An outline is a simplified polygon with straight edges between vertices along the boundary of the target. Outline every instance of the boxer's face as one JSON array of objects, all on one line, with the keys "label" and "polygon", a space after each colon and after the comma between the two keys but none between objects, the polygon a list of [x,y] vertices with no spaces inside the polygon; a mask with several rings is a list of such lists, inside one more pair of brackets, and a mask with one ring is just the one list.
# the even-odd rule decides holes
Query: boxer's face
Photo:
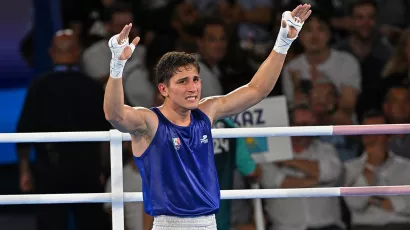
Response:
[{"label": "boxer's face", "polygon": [[169,80],[168,84],[163,83],[159,84],[159,89],[162,95],[174,105],[178,107],[191,110],[197,108],[199,103],[201,92],[201,80],[199,76],[198,70],[192,65],[186,65],[188,66],[179,67],[174,75]]}]

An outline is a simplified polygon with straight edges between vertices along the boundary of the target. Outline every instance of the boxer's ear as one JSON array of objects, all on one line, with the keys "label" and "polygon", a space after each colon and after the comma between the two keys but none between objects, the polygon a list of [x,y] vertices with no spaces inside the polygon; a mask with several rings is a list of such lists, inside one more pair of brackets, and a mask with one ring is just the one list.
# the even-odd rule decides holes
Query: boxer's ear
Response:
[{"label": "boxer's ear", "polygon": [[158,84],[158,89],[162,96],[167,97],[168,95],[168,87],[165,85],[167,84],[161,83]]}]

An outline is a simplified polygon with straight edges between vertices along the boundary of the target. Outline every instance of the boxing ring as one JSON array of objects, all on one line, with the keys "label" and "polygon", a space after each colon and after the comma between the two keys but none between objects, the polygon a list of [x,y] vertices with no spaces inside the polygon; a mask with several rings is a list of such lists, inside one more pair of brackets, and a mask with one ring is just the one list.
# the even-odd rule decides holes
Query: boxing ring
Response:
[{"label": "boxing ring", "polygon": [[[140,202],[143,200],[141,192],[129,193],[123,191],[123,172],[122,149],[122,141],[131,141],[131,136],[120,132],[116,130],[93,132],[70,132],[48,133],[0,133],[0,143],[24,143],[47,142],[93,142],[110,141],[111,175],[111,193],[73,194],[43,194],[21,195],[0,195],[0,205],[31,204],[74,203],[101,203],[112,202],[112,222],[113,230],[124,230],[124,202]],[[408,186],[385,186],[351,187],[310,188],[280,189],[261,189],[239,190],[221,190],[221,199],[255,199],[255,217],[257,226],[256,230],[264,229],[262,211],[260,199],[273,198],[324,197],[379,195],[405,195],[410,194],[410,185]],[[318,126],[284,127],[241,128],[219,129],[212,129],[213,138],[267,137],[276,136],[316,136],[339,135],[384,134],[406,134],[410,133],[410,124],[395,124],[391,125],[361,125],[339,126]]]}]

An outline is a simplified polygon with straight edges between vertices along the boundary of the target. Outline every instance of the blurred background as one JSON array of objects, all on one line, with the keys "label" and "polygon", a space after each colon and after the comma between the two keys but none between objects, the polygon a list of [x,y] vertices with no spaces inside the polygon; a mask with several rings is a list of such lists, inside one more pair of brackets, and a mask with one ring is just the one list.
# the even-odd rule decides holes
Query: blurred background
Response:
[{"label": "blurred background", "polygon": [[[225,94],[248,82],[272,50],[277,36],[282,13],[302,3],[311,4],[313,12],[288,52],[285,65],[270,97],[285,96],[288,105],[290,125],[407,124],[410,120],[409,68],[410,64],[410,0],[404,0],[208,0],[21,0],[3,2],[10,5],[2,8],[0,80],[0,133],[28,132],[90,131],[108,130],[112,127],[106,122],[102,108],[105,84],[108,78],[111,54],[107,44],[109,38],[120,32],[125,24],[134,23],[130,39],[140,35],[141,41],[124,70],[124,92],[127,105],[149,107],[158,105],[163,101],[157,91],[153,69],[161,56],[170,51],[183,51],[197,54],[201,69],[202,97]],[[239,154],[244,154],[238,138],[236,145],[221,152],[234,156],[225,162],[215,158],[222,171],[218,172],[222,189],[249,188],[250,183],[258,182],[262,188],[285,188],[392,185],[408,185],[410,181],[410,139],[408,135],[371,135],[358,136],[292,137],[294,159],[280,162],[257,164],[250,158],[241,158]],[[109,146],[105,143],[30,143],[24,144],[0,144],[0,194],[110,192]],[[263,201],[266,228],[278,230],[389,229],[410,229],[410,198],[406,196],[293,199],[271,199]],[[28,205],[0,206],[0,229],[71,229],[111,229],[110,204],[77,204],[73,205]],[[246,200],[234,201],[226,204],[217,218],[219,229],[255,229],[252,203]],[[142,187],[138,171],[133,161],[129,143],[124,143],[124,191],[141,191]],[[126,229],[150,229],[152,218],[143,213],[141,204],[131,203],[126,206]],[[216,127],[235,127],[231,120]]]}]

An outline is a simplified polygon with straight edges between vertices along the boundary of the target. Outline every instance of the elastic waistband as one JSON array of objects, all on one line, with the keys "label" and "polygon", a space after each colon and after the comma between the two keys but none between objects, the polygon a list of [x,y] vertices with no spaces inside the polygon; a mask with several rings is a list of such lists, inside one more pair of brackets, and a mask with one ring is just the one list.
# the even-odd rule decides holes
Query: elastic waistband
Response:
[{"label": "elastic waistband", "polygon": [[191,217],[185,217],[163,216],[158,216],[154,218],[153,230],[174,230],[178,229],[195,230],[216,230],[216,222],[215,215],[207,215],[209,216]]}]

